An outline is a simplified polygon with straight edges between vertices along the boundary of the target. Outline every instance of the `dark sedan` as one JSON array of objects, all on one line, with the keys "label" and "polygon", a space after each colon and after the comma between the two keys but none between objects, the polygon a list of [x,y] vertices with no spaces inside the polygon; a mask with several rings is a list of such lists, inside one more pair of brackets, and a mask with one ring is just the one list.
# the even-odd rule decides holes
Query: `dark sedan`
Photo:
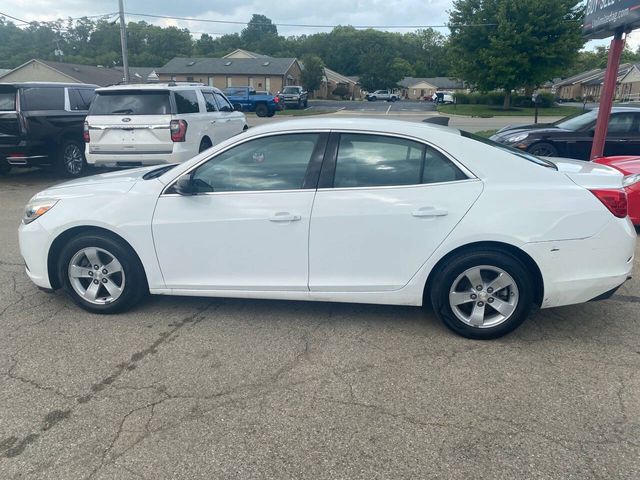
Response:
[{"label": "dark sedan", "polygon": [[[553,123],[506,127],[497,132],[491,139],[497,142],[540,156],[562,157],[589,160],[597,115],[597,109],[577,115],[568,117]],[[640,155],[640,108],[626,107],[613,107],[610,118],[604,156],[634,155]]]}]

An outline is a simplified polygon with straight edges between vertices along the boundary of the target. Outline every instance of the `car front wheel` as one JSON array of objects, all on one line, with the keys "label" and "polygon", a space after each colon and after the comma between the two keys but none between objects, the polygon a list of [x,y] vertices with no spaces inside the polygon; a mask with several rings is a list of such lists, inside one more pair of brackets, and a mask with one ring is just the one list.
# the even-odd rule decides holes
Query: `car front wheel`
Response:
[{"label": "car front wheel", "polygon": [[537,156],[550,157],[558,157],[558,152],[557,148],[553,145],[545,142],[541,142],[533,145],[528,148],[527,152]]},{"label": "car front wheel", "polygon": [[518,258],[502,251],[488,249],[463,253],[452,258],[438,271],[431,283],[431,302],[436,314],[450,330],[462,336],[473,339],[491,339],[500,337],[514,330],[526,319],[533,304],[533,281],[527,268]]},{"label": "car front wheel", "polygon": [[121,312],[129,309],[139,302],[148,291],[146,279],[142,265],[129,246],[117,239],[106,235],[86,234],[73,238],[62,250],[59,258],[58,273],[64,288],[74,302],[87,311],[104,314]]}]

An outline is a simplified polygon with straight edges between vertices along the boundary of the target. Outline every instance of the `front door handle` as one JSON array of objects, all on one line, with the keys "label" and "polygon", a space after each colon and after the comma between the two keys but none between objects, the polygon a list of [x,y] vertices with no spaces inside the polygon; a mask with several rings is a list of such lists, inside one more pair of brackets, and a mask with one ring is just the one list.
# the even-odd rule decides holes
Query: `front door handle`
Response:
[{"label": "front door handle", "polygon": [[412,212],[413,217],[440,217],[448,215],[448,211],[443,209],[437,209],[433,207],[424,207],[419,209]]},{"label": "front door handle", "polygon": [[278,212],[268,219],[273,222],[289,222],[298,221],[302,220],[300,215],[295,215],[291,214],[288,212]]}]

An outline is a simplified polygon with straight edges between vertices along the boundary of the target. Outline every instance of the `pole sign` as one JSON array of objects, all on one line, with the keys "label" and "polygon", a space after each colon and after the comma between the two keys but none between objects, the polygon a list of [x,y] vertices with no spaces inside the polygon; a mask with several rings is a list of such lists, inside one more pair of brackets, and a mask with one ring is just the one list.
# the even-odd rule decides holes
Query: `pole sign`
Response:
[{"label": "pole sign", "polygon": [[613,36],[616,29],[623,28],[627,31],[629,31],[640,26],[640,0],[588,0],[585,18],[583,24],[583,34],[588,39],[599,39]]}]

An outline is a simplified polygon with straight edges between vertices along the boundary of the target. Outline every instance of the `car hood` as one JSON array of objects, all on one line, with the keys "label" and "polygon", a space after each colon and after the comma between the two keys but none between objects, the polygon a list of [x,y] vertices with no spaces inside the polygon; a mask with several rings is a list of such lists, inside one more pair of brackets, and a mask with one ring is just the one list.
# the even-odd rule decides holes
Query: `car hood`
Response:
[{"label": "car hood", "polygon": [[107,193],[122,194],[127,192],[146,174],[156,169],[161,168],[161,166],[155,165],[155,166],[124,170],[90,176],[72,180],[52,186],[38,193],[33,199],[43,198],[54,199]]}]

